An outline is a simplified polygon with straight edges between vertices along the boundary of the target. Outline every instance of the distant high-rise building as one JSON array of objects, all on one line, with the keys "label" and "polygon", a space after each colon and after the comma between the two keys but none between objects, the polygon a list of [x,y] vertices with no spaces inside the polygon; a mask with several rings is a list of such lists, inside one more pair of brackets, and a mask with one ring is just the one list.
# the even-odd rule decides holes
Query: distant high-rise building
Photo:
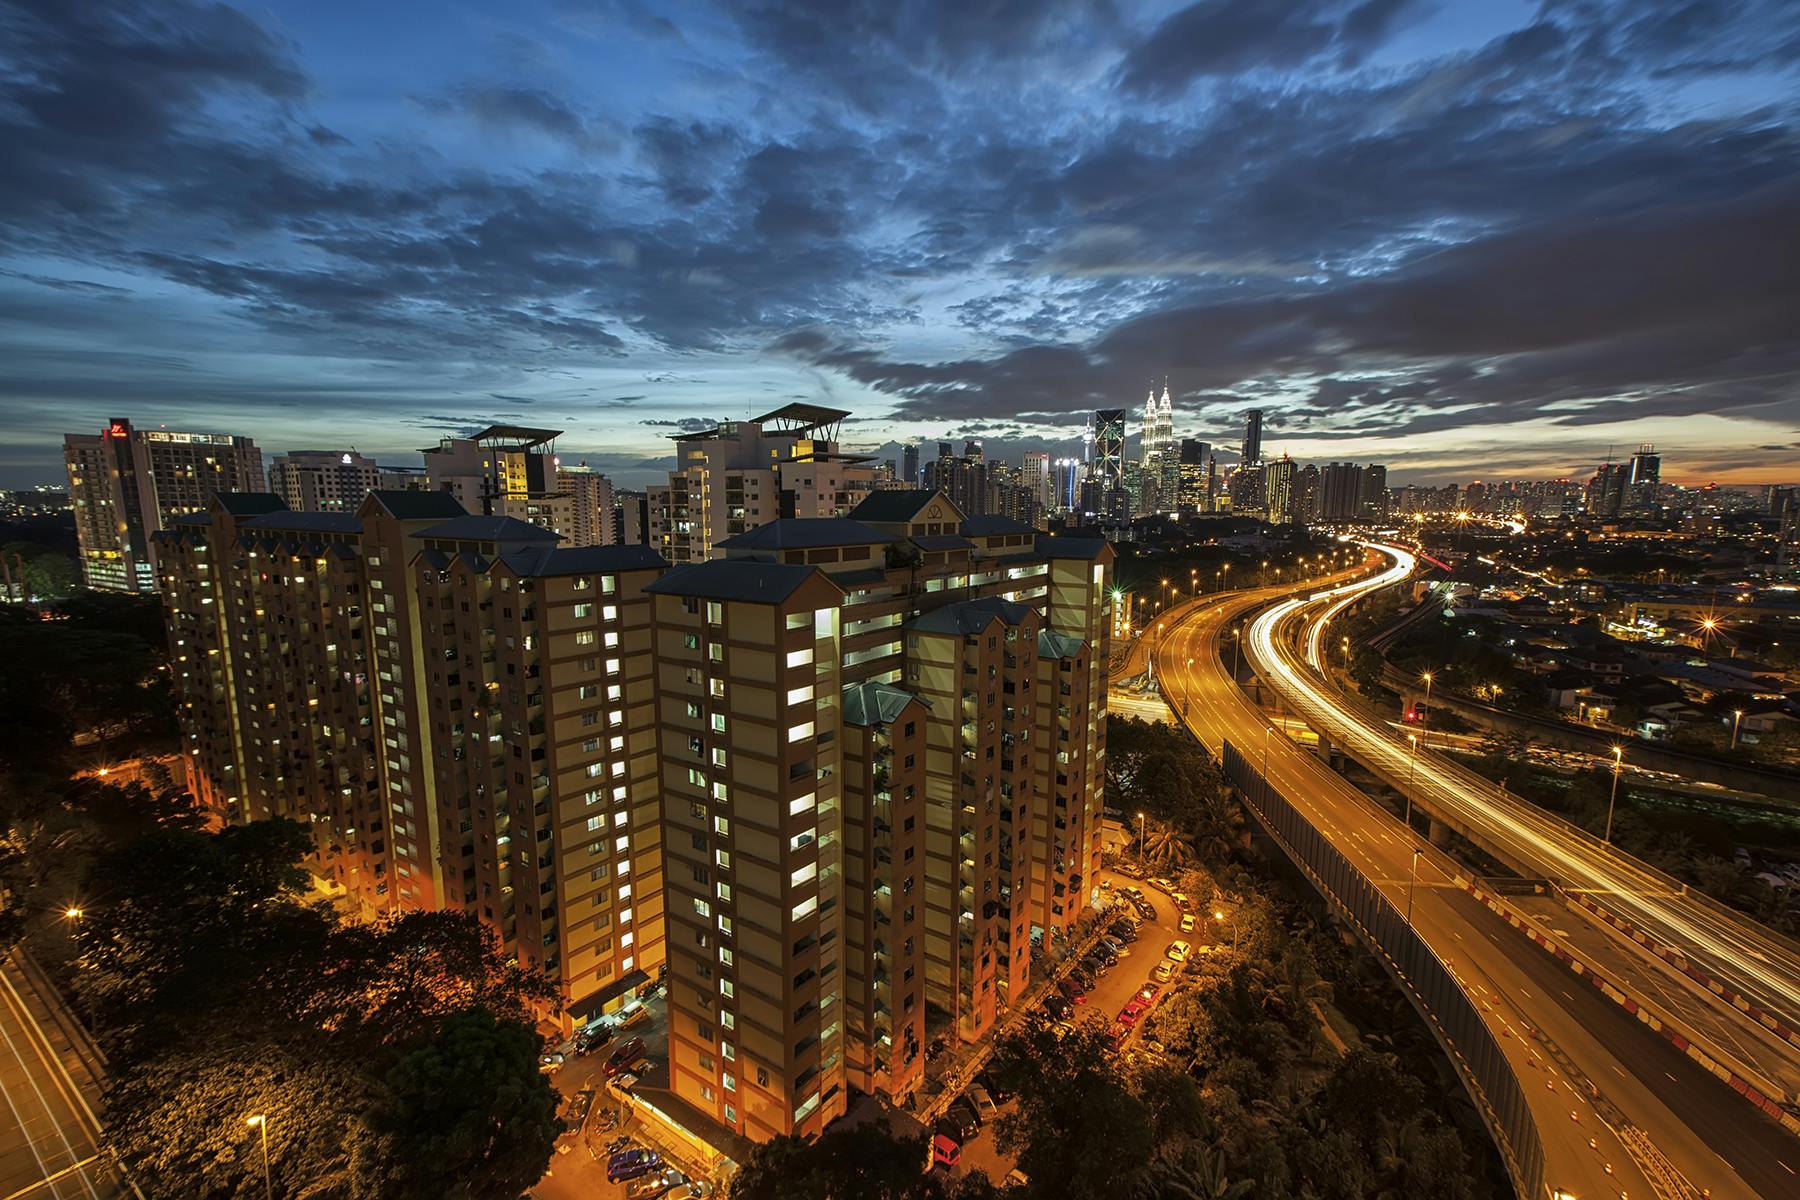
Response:
[{"label": "distant high-rise building", "polygon": [[1295,519],[1294,500],[1294,489],[1297,467],[1291,458],[1284,454],[1280,459],[1273,459],[1264,463],[1262,471],[1265,496],[1264,508],[1267,520],[1276,524],[1293,523]]},{"label": "distant high-rise building", "polygon": [[611,481],[603,474],[596,472],[585,462],[575,465],[558,465],[556,476],[556,490],[567,495],[570,509],[570,527],[562,530],[566,545],[573,547],[611,545],[618,542],[614,490]]},{"label": "distant high-rise building", "polygon": [[1036,499],[1041,508],[1047,510],[1055,508],[1055,488],[1051,457],[1048,452],[1024,452],[1020,476],[1021,483]]},{"label": "distant high-rise building", "polygon": [[1126,411],[1120,410],[1096,410],[1091,418],[1090,435],[1093,449],[1090,461],[1090,476],[1096,484],[1097,505],[1096,515],[1115,523],[1127,522],[1130,516],[1129,498],[1125,488]]},{"label": "distant high-rise building", "polygon": [[1243,467],[1255,466],[1262,462],[1263,409],[1250,409],[1245,416],[1245,435],[1242,445],[1240,462]]},{"label": "distant high-rise building", "polygon": [[1653,445],[1643,444],[1630,460],[1624,508],[1632,513],[1647,513],[1656,511],[1659,502],[1660,458]]},{"label": "distant high-rise building", "polygon": [[157,589],[154,536],[178,516],[205,511],[214,494],[264,491],[262,454],[252,439],[226,434],[134,429],[129,420],[115,418],[97,435],[68,434],[63,441],[84,580],[89,587],[117,591],[155,593]]},{"label": "distant high-rise building", "polygon": [[430,489],[449,493],[471,514],[512,517],[571,539],[576,519],[572,499],[558,487],[554,442],[561,431],[496,424],[464,438],[442,438],[438,446],[422,450]]},{"label": "distant high-rise building", "polygon": [[1296,472],[1293,490],[1293,505],[1294,521],[1299,524],[1310,524],[1320,519],[1321,488],[1321,472],[1316,464],[1308,463]]},{"label": "distant high-rise building", "polygon": [[916,441],[909,441],[903,446],[902,479],[908,488],[918,488],[920,484],[920,443]]},{"label": "distant high-rise building", "polygon": [[748,421],[721,421],[714,428],[674,436],[677,464],[665,485],[652,485],[647,490],[650,544],[673,563],[696,562],[716,557],[719,542],[777,519],[842,516],[862,500],[872,488],[873,469],[870,457],[840,452],[838,438],[845,411],[796,402]]},{"label": "distant high-rise building", "polygon": [[1057,511],[1067,512],[1078,510],[1080,506],[1080,490],[1083,479],[1085,463],[1079,458],[1062,458],[1055,462],[1055,500],[1052,507]]},{"label": "distant high-rise building", "polygon": [[964,456],[943,455],[925,466],[925,489],[942,491],[966,515],[985,515],[999,511],[997,491],[1001,482],[997,466],[981,457],[980,443],[972,441],[966,444]]},{"label": "distant high-rise building", "polygon": [[1383,520],[1388,514],[1389,497],[1387,482],[1387,469],[1385,465],[1371,464],[1363,468],[1361,483],[1360,516],[1367,520]]},{"label": "distant high-rise building", "polygon": [[1621,513],[1626,495],[1629,472],[1628,464],[1607,463],[1600,467],[1588,483],[1586,490],[1586,509],[1589,515],[1604,518],[1618,517]]},{"label": "distant high-rise building", "polygon": [[291,510],[316,512],[355,511],[365,494],[379,486],[381,468],[376,462],[352,451],[302,451],[288,451],[270,459],[267,472],[269,491],[281,497]]},{"label": "distant high-rise building", "polygon": [[1179,448],[1173,433],[1172,399],[1167,384],[1159,397],[1153,388],[1146,399],[1140,453],[1141,473],[1138,491],[1138,512],[1143,513],[1172,510],[1179,505]]},{"label": "distant high-rise building", "polygon": [[1179,507],[1190,512],[1206,511],[1207,491],[1207,463],[1211,453],[1211,447],[1207,442],[1196,439],[1181,439],[1178,465],[1179,479]]},{"label": "distant high-rise building", "polygon": [[1321,468],[1319,510],[1320,520],[1327,522],[1339,522],[1355,520],[1359,518],[1363,491],[1363,470],[1357,464],[1345,462],[1332,462]]}]

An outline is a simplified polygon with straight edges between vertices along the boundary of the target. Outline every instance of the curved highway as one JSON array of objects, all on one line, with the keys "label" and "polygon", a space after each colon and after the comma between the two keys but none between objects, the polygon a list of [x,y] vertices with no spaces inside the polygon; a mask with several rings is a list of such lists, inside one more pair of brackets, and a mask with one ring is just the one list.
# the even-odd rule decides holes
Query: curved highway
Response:
[{"label": "curved highway", "polygon": [[1800,1145],[1773,1123],[1758,1119],[1714,1077],[1568,971],[1461,888],[1457,864],[1405,830],[1400,821],[1272,726],[1236,685],[1219,654],[1230,625],[1257,607],[1284,602],[1285,591],[1272,589],[1206,598],[1173,615],[1156,648],[1157,671],[1176,716],[1213,752],[1229,739],[1403,910],[1411,893],[1415,927],[1477,1002],[1524,1086],[1543,1140],[1546,1185],[1580,1197],[1699,1197],[1702,1188],[1718,1198],[1793,1195],[1800,1163]]},{"label": "curved highway", "polygon": [[[1800,1013],[1800,957],[1783,938],[1748,918],[1686,892],[1676,882],[1536,806],[1508,794],[1469,769],[1425,751],[1417,753],[1403,736],[1323,683],[1323,639],[1334,615],[1367,592],[1401,582],[1413,572],[1413,555],[1395,546],[1371,546],[1394,559],[1393,565],[1373,578],[1269,606],[1251,625],[1244,650],[1257,671],[1309,725],[1427,808],[1479,833],[1477,840],[1499,855],[1572,892],[1582,893],[1661,943],[1678,949],[1708,974],[1772,1013]],[[1780,1099],[1800,1094],[1800,1050],[1726,1002],[1708,994],[1709,1029],[1692,1031],[1733,1058],[1740,1071]],[[1696,994],[1705,989],[1680,975]]]}]

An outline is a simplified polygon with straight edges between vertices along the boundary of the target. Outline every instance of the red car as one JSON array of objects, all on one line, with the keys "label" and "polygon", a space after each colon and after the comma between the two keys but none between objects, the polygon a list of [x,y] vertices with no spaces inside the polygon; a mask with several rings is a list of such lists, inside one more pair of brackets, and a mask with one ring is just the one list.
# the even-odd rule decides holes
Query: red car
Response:
[{"label": "red car", "polygon": [[630,1068],[645,1057],[646,1049],[644,1041],[640,1038],[632,1038],[620,1045],[607,1059],[604,1066],[604,1076],[609,1079],[628,1072]]},{"label": "red car", "polygon": [[1140,998],[1133,998],[1118,1015],[1118,1023],[1128,1027],[1134,1025],[1139,1018],[1150,1006]]},{"label": "red car", "polygon": [[1154,983],[1147,983],[1136,993],[1136,998],[1144,1003],[1147,1007],[1153,1005],[1160,993],[1160,988]]}]

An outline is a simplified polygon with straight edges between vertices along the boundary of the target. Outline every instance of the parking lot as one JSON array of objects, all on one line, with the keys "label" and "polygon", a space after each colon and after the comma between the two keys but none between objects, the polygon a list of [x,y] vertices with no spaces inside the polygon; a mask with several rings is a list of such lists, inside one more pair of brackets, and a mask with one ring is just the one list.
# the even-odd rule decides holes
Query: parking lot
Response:
[{"label": "parking lot", "polygon": [[[654,996],[643,1003],[647,1016],[629,1027],[616,1030],[610,1043],[585,1055],[574,1055],[570,1041],[550,1048],[565,1053],[565,1062],[553,1072],[553,1081],[565,1099],[562,1115],[571,1128],[558,1142],[557,1151],[544,1178],[531,1194],[537,1200],[625,1200],[631,1193],[631,1181],[609,1182],[606,1175],[610,1146],[623,1137],[631,1147],[648,1148],[650,1142],[628,1126],[622,1129],[608,1122],[618,1115],[619,1104],[604,1087],[607,1058],[632,1039],[641,1039],[645,1050],[639,1062],[644,1079],[667,1078],[667,1023],[666,1000]],[[693,1176],[691,1165],[677,1161],[670,1164]],[[679,1187],[669,1194],[682,1196]]]},{"label": "parking lot", "polygon": [[[1119,964],[1102,975],[1084,1001],[1077,1006],[1075,1021],[1098,1021],[1112,1029],[1120,1012],[1144,984],[1169,943],[1181,939],[1197,945],[1205,940],[1204,931],[1182,935],[1178,930],[1179,912],[1168,895],[1147,881],[1135,880],[1103,868],[1097,875],[1108,894],[1122,886],[1138,886],[1155,912],[1155,918],[1143,920],[1137,941],[1125,947],[1130,953],[1120,959]],[[964,1145],[959,1175],[978,1168],[998,1183],[1013,1169],[1015,1162],[997,1150],[990,1117],[979,1134]],[[1012,1111],[1017,1102],[1011,1101],[1000,1107],[1001,1114]]]}]

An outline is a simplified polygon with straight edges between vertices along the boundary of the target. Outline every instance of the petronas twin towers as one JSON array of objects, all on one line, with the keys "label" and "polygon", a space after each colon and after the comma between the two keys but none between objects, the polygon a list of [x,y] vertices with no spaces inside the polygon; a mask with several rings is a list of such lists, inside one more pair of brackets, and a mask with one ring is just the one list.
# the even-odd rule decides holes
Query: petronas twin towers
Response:
[{"label": "petronas twin towers", "polygon": [[1148,395],[1144,407],[1141,452],[1141,486],[1138,511],[1145,514],[1174,509],[1179,505],[1180,485],[1180,446],[1174,434],[1172,397],[1166,380],[1159,397],[1153,386]]}]

